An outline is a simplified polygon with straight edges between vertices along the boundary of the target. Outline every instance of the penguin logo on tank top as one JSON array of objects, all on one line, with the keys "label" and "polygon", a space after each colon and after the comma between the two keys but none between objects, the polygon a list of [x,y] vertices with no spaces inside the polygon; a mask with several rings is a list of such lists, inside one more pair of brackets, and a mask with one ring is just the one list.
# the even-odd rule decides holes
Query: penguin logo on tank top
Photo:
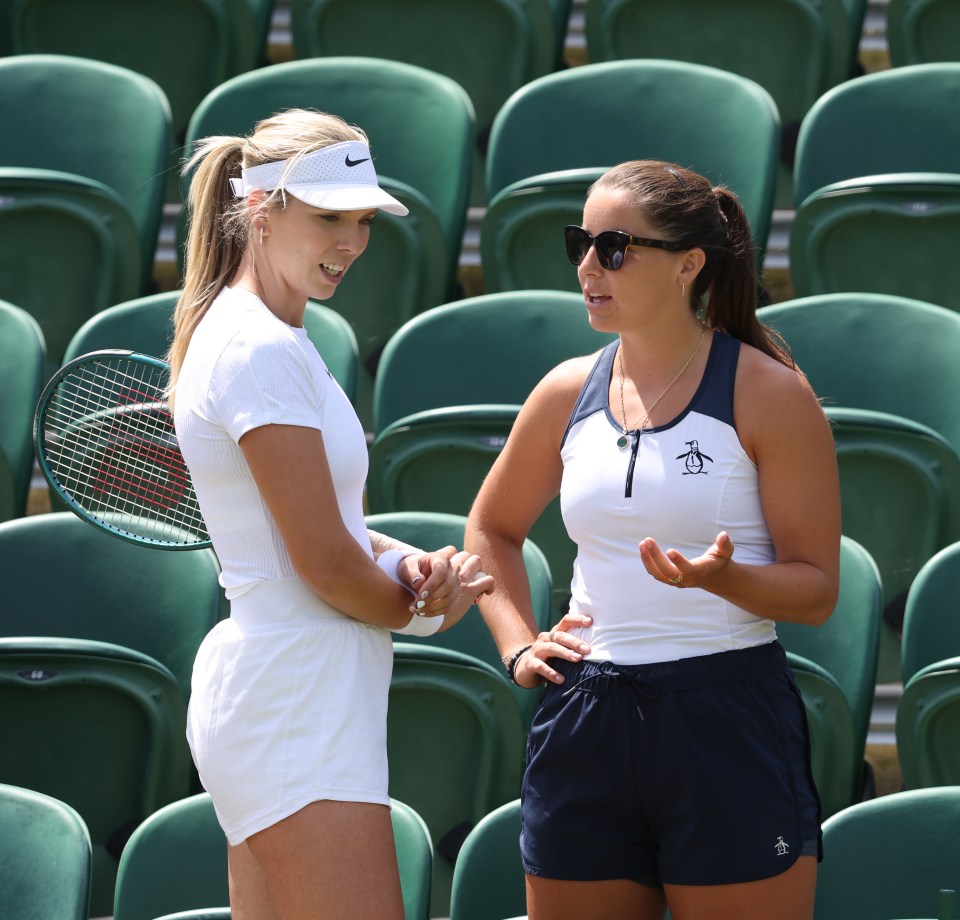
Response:
[{"label": "penguin logo on tank top", "polygon": [[686,471],[683,475],[697,475],[699,474],[708,475],[708,471],[704,467],[704,461],[714,462],[712,458],[701,451],[697,440],[692,440],[684,443],[690,448],[687,452],[676,457],[677,460],[684,460],[684,464]]}]

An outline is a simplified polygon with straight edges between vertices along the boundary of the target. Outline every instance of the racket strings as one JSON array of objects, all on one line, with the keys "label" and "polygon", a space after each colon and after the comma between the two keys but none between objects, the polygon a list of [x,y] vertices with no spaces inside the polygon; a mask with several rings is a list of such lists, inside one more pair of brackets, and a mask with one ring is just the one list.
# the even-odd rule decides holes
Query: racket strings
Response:
[{"label": "racket strings", "polygon": [[109,358],[83,363],[61,381],[48,403],[44,439],[48,463],[64,492],[77,502],[83,511],[120,530],[163,543],[189,543],[207,541],[208,537],[190,477],[176,441],[172,419],[163,396],[166,374],[162,368],[124,358]]}]

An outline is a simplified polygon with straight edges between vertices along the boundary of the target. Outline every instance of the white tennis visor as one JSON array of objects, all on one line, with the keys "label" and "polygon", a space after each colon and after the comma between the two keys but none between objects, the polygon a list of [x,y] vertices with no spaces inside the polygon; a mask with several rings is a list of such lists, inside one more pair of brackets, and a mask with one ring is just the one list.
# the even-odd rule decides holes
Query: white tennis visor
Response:
[{"label": "white tennis visor", "polygon": [[361,141],[349,141],[322,148],[305,155],[294,161],[284,160],[262,164],[242,170],[240,179],[230,179],[234,195],[238,197],[247,197],[255,189],[270,191],[280,188],[311,206],[334,211],[364,210],[378,208],[399,216],[406,216],[409,209],[379,186],[369,147]]}]

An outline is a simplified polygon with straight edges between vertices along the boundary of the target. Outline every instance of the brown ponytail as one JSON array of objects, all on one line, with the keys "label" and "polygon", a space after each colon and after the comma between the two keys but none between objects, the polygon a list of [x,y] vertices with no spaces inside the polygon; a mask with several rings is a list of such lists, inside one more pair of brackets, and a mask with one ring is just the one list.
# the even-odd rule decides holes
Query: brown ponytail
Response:
[{"label": "brown ponytail", "polygon": [[759,289],[756,267],[756,253],[748,220],[737,197],[724,186],[713,187],[707,179],[691,170],[661,161],[646,160],[626,162],[609,170],[590,189],[588,196],[597,188],[622,189],[631,194],[636,205],[667,239],[680,243],[686,248],[701,248],[706,256],[705,264],[693,284],[692,305],[709,327],[726,333],[791,367],[795,365],[785,342],[756,318],[756,311]]}]

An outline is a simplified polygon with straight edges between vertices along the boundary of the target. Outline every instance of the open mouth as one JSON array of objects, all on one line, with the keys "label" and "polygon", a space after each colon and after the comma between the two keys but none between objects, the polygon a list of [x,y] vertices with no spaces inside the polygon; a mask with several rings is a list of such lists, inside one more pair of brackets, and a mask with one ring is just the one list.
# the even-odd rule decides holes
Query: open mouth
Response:
[{"label": "open mouth", "polygon": [[341,278],[346,269],[346,266],[342,264],[332,263],[322,263],[321,266],[324,272],[331,277],[336,279]]}]

